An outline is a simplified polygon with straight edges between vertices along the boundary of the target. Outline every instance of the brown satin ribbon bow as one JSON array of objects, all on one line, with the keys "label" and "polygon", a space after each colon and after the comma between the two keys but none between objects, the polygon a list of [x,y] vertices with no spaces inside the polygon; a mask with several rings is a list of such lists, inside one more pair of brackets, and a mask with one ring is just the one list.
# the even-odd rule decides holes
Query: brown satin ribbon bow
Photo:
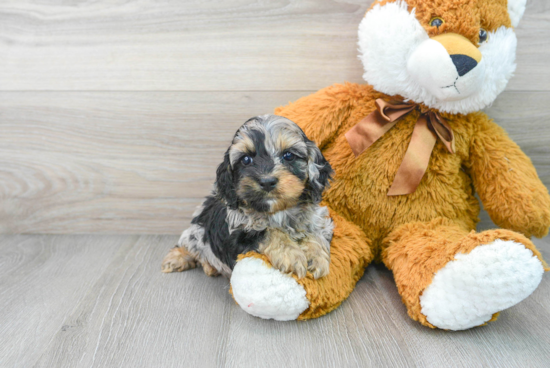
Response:
[{"label": "brown satin ribbon bow", "polygon": [[348,131],[345,136],[352,150],[356,157],[366,150],[396,124],[398,120],[416,109],[420,110],[421,114],[415,125],[410,143],[404,158],[397,172],[391,187],[388,192],[387,196],[404,195],[413,193],[420,183],[427,169],[430,157],[438,136],[449,152],[454,154],[455,148],[454,137],[451,129],[440,115],[430,110],[421,110],[419,105],[413,103],[395,102],[387,102],[381,99],[376,99],[376,105],[377,109]]}]

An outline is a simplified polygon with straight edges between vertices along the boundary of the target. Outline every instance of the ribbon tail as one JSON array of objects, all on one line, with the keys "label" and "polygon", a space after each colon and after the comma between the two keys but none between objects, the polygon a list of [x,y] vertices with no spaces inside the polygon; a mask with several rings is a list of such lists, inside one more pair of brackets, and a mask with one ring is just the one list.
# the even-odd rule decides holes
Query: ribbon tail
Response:
[{"label": "ribbon tail", "polygon": [[377,99],[375,102],[376,108],[373,112],[363,119],[345,134],[345,136],[353,152],[356,157],[366,150],[396,124],[398,119],[410,113],[415,108],[415,104],[391,103],[387,102],[382,99]]},{"label": "ribbon tail", "polygon": [[445,121],[445,120],[438,115],[431,112],[429,116],[430,119],[429,122],[437,135],[443,143],[449,152],[449,153],[454,154],[456,150],[455,147],[455,141],[453,132],[449,125]]},{"label": "ribbon tail", "polygon": [[431,154],[435,145],[437,138],[436,134],[429,129],[428,124],[428,118],[423,114],[417,122],[413,131],[412,137],[403,160],[398,170],[387,195],[390,196],[404,195],[413,193],[420,183],[428,167]]},{"label": "ribbon tail", "polygon": [[396,124],[396,121],[392,122],[385,120],[378,110],[376,110],[362,120],[346,133],[345,136],[355,156],[356,157],[366,150],[375,142]]}]

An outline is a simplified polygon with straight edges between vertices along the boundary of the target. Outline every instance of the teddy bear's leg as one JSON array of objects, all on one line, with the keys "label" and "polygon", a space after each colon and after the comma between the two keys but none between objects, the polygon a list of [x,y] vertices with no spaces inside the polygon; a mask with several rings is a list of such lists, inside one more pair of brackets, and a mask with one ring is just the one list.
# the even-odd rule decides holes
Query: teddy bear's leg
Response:
[{"label": "teddy bear's leg", "polygon": [[496,319],[499,312],[516,304],[530,295],[540,283],[546,265],[540,253],[529,239],[522,235],[508,230],[493,230],[477,233],[445,219],[437,219],[427,223],[414,223],[403,225],[392,232],[384,241],[383,261],[393,272],[398,289],[410,317],[426,326],[452,330],[461,330],[482,325]]},{"label": "teddy bear's leg", "polygon": [[294,275],[283,274],[271,266],[266,256],[253,252],[240,256],[231,276],[231,291],[235,300],[246,312],[255,316],[267,319],[284,320],[307,319],[319,317],[335,309],[347,298],[362,275],[366,266],[372,261],[371,243],[357,226],[330,210],[335,227],[330,250],[330,261],[329,274],[316,280],[308,271],[306,278],[299,279]]}]

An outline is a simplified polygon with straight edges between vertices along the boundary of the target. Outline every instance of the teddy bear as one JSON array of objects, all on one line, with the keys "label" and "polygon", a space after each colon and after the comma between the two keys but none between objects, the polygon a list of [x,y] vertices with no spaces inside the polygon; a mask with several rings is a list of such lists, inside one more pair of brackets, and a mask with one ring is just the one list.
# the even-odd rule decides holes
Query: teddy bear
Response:
[{"label": "teddy bear", "polygon": [[[304,278],[282,273],[272,267],[265,256],[252,252],[240,256],[230,280],[233,297],[243,310],[255,316],[280,320],[302,320],[319,317],[335,309],[348,297],[370,262],[383,262],[392,273],[399,293],[410,317],[425,326],[449,330],[463,330],[495,321],[499,313],[528,297],[538,286],[548,266],[529,237],[545,237],[550,226],[550,197],[530,160],[496,123],[480,110],[490,105],[505,88],[515,69],[516,36],[514,31],[525,10],[526,0],[376,0],[359,25],[358,43],[366,84],[336,84],[277,109],[276,113],[297,123],[321,149],[335,171],[334,180],[323,198],[335,225],[331,248],[330,273],[317,280],[309,274]],[[475,232],[480,208],[476,193],[494,222],[501,228],[482,232]]]}]

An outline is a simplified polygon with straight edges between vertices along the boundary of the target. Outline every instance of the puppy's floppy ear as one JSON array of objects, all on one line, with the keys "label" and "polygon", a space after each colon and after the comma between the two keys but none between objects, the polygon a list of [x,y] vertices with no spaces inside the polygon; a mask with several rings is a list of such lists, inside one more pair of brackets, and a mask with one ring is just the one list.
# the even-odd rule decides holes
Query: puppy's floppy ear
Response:
[{"label": "puppy's floppy ear", "polygon": [[324,190],[329,184],[329,180],[332,179],[333,170],[327,160],[325,159],[320,150],[315,143],[306,138],[306,143],[308,154],[308,181],[306,186],[306,190],[314,203],[319,203],[322,199],[322,194]]},{"label": "puppy's floppy ear", "polygon": [[238,205],[238,199],[236,191],[236,187],[232,168],[230,163],[229,148],[224,155],[224,160],[218,167],[216,173],[216,189],[220,197],[226,201],[228,205],[231,209],[236,209]]}]

